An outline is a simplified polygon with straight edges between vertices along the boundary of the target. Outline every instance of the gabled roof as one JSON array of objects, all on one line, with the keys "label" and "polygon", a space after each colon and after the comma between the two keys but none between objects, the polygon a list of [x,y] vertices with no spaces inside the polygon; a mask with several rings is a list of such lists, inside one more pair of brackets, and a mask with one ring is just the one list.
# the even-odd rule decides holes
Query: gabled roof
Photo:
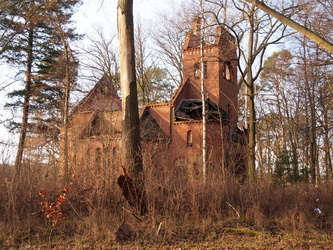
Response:
[{"label": "gabled roof", "polygon": [[[160,137],[161,135],[166,136],[170,135],[171,131],[170,130],[170,121],[171,103],[159,103],[161,104],[157,104],[147,105],[144,110],[141,116],[140,120],[142,124],[143,135],[147,137],[147,133],[154,133],[154,134],[159,136]],[[151,126],[147,126],[149,122],[152,122]]]},{"label": "gabled roof", "polygon": [[180,101],[183,99],[197,99],[201,97],[200,90],[195,86],[197,85],[193,84],[189,78],[185,79],[184,78],[184,82],[181,85],[176,91],[173,96],[171,101],[175,107],[179,105]]},{"label": "gabled roof", "polygon": [[110,111],[121,110],[121,100],[117,94],[115,89],[109,76],[105,74],[95,85],[89,92],[73,109],[71,113],[80,112],[99,110]]}]

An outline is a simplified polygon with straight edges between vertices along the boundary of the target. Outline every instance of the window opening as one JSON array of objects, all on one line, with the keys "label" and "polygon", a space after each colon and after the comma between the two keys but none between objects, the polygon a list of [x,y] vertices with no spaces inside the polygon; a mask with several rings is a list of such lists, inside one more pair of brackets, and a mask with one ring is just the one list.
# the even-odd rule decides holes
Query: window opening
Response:
[{"label": "window opening", "polygon": [[96,169],[97,173],[101,173],[102,165],[102,152],[101,148],[97,147],[99,148],[96,148],[95,153],[95,159]]},{"label": "window opening", "polygon": [[231,74],[230,65],[231,64],[227,63],[225,65],[225,76],[226,80],[231,80]]},{"label": "window opening", "polygon": [[112,156],[114,160],[117,156],[117,149],[115,146],[113,149],[113,154],[112,152],[113,155]]},{"label": "window opening", "polygon": [[194,76],[195,78],[199,78],[200,67],[199,63],[195,63],[194,68]]},{"label": "window opening", "polygon": [[187,134],[187,147],[192,147],[192,139],[193,141],[192,135],[192,131],[188,131]]}]

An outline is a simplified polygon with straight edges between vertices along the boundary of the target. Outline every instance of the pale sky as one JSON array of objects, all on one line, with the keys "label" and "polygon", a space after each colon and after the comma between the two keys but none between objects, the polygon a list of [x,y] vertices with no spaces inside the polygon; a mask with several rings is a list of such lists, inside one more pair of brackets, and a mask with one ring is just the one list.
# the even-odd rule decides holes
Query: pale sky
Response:
[{"label": "pale sky", "polygon": [[[117,6],[117,0],[83,0],[83,5],[79,7],[79,11],[75,14],[74,19],[77,20],[77,32],[80,33],[89,34],[94,27],[103,27],[104,30],[111,30],[116,29],[117,17],[116,18]],[[133,11],[135,18],[139,17],[146,20],[153,19],[157,14],[162,12],[164,13],[168,10],[172,8],[173,0],[134,0]]]}]

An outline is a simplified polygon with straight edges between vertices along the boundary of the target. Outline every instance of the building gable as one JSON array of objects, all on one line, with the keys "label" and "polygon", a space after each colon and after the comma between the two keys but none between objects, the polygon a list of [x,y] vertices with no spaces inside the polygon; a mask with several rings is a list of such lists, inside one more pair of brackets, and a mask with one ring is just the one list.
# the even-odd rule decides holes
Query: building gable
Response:
[{"label": "building gable", "polygon": [[159,141],[166,140],[167,136],[163,131],[157,122],[152,116],[149,112],[146,112],[141,119],[140,124],[141,138],[144,140],[155,141]]},{"label": "building gable", "polygon": [[105,113],[99,111],[95,111],[90,120],[86,125],[81,133],[79,137],[79,139],[86,139],[104,137],[109,137],[111,136],[116,138],[121,137],[121,128],[117,128],[115,121],[114,123],[110,122],[110,120],[105,117]]},{"label": "building gable", "polygon": [[95,85],[83,99],[73,108],[72,113],[80,112],[84,112],[96,110],[111,111],[117,110],[121,110],[121,100],[117,94],[110,77],[105,74]]}]

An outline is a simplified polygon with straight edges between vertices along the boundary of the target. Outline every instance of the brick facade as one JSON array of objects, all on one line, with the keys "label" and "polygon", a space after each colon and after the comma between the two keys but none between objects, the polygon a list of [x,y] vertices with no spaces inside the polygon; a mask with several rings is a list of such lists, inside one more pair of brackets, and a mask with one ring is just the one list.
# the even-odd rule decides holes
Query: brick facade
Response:
[{"label": "brick facade", "polygon": [[[200,44],[198,28],[200,19],[195,19],[193,23],[192,30],[186,34],[186,38],[183,48],[183,58],[184,82],[175,93],[171,102],[147,105],[141,112],[141,145],[146,165],[158,165],[167,160],[166,164],[180,167],[191,176],[200,175],[202,139],[202,107],[200,87],[201,72],[200,67]],[[233,167],[233,172],[237,174],[245,174],[246,158],[246,133],[238,129],[238,98],[237,69],[238,63],[234,38],[221,27],[217,27],[215,41],[211,43],[206,42],[203,47],[204,51],[204,89],[206,99],[207,121],[206,125],[207,137],[207,158],[208,172],[212,165],[223,163]],[[81,102],[72,111],[69,133],[70,149],[70,164],[72,171],[81,172],[87,171],[92,175],[100,175],[102,179],[108,176],[117,175],[121,162],[121,102],[108,79],[105,75]]]}]

